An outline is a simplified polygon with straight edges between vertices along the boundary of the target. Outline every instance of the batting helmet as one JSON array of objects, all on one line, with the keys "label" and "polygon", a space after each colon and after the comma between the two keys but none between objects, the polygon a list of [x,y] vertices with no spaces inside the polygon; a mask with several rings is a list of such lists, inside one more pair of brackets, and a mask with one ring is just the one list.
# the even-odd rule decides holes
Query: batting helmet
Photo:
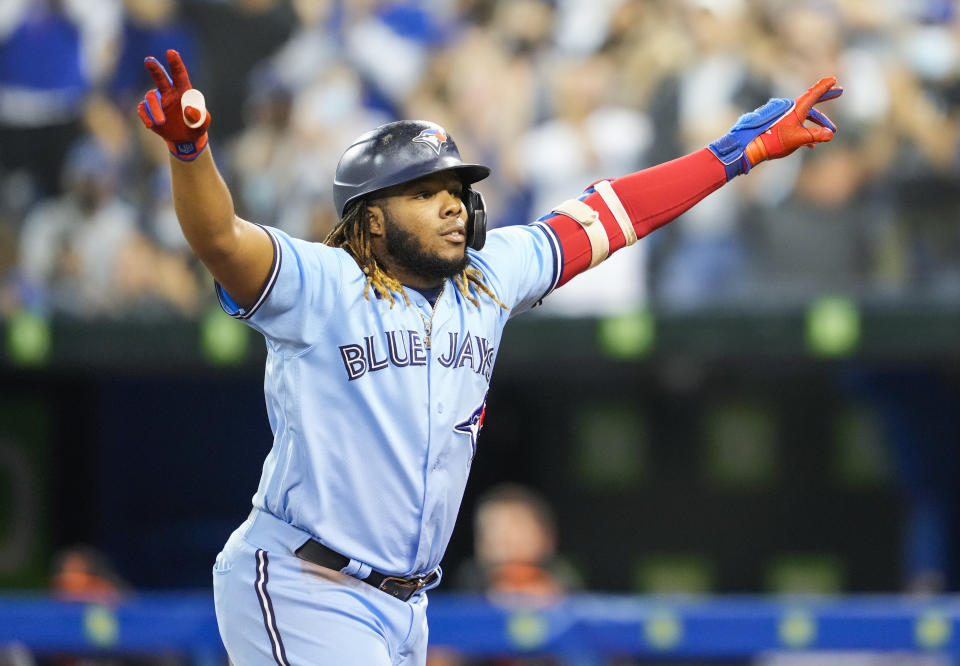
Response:
[{"label": "batting helmet", "polygon": [[467,246],[479,250],[485,242],[486,218],[482,196],[468,185],[486,178],[490,173],[489,167],[462,162],[457,146],[443,128],[434,123],[418,120],[402,120],[383,125],[358,137],[343,153],[338,164],[334,181],[334,201],[338,214],[342,218],[349,204],[359,198],[383,189],[443,171],[454,171],[464,184],[462,199],[467,213],[466,230]]}]

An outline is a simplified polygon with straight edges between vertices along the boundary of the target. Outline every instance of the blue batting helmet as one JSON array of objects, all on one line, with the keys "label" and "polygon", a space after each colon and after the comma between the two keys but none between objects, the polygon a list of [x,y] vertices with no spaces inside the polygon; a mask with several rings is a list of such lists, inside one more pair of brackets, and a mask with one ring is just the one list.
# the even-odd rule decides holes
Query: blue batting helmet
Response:
[{"label": "blue batting helmet", "polygon": [[467,244],[475,249],[482,247],[485,236],[485,217],[482,196],[468,186],[490,175],[490,168],[481,165],[464,163],[454,141],[440,125],[422,120],[402,120],[383,125],[358,137],[343,153],[338,164],[334,181],[334,201],[338,215],[342,218],[349,204],[359,198],[383,189],[443,171],[454,171],[464,184],[463,200],[467,211]]}]

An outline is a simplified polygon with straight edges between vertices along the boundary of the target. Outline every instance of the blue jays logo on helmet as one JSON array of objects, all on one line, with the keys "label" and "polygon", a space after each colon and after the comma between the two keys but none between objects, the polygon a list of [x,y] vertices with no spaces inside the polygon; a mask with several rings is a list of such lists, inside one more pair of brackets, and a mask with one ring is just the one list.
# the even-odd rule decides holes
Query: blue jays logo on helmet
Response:
[{"label": "blue jays logo on helmet", "polygon": [[417,136],[412,139],[412,142],[423,143],[429,146],[439,155],[442,147],[447,141],[447,137],[442,130],[434,128],[428,128],[421,131]]}]

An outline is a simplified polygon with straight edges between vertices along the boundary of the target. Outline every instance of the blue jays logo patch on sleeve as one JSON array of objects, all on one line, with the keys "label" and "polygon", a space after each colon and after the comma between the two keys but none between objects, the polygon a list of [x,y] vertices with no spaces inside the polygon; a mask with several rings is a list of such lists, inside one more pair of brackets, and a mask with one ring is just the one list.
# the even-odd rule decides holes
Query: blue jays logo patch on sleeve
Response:
[{"label": "blue jays logo patch on sleeve", "polygon": [[479,433],[483,425],[485,416],[486,398],[486,393],[479,407],[477,407],[467,419],[453,426],[455,431],[464,434],[469,435],[471,442],[471,461],[476,453],[477,441]]},{"label": "blue jays logo patch on sleeve", "polygon": [[428,128],[421,131],[418,136],[413,138],[412,142],[424,143],[430,146],[439,156],[442,146],[447,142],[447,136],[440,130],[432,128]]}]

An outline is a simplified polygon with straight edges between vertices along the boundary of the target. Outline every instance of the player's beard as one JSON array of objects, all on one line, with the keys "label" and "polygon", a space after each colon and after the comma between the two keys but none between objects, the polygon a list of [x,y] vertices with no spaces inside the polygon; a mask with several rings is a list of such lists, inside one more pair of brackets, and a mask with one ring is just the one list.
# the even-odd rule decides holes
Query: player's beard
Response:
[{"label": "player's beard", "polygon": [[469,265],[470,258],[465,251],[462,257],[458,259],[445,259],[435,254],[430,254],[416,236],[396,225],[390,215],[385,210],[384,219],[386,249],[394,260],[406,268],[426,278],[443,279],[449,278],[459,274]]}]

